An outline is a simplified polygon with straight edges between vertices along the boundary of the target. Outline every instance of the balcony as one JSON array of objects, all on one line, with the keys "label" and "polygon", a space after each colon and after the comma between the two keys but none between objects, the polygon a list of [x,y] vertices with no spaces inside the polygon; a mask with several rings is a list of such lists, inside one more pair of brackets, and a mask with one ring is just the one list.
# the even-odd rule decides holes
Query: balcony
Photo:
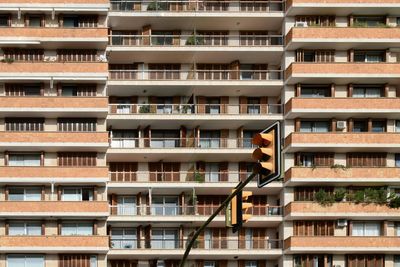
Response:
[{"label": "balcony", "polygon": [[352,116],[354,117],[359,116],[377,116],[378,114],[383,117],[391,118],[395,119],[400,113],[400,100],[396,98],[354,98],[346,97],[340,98],[338,97],[306,98],[300,97],[302,98],[291,98],[285,105],[285,117],[289,119],[293,119],[297,117],[306,118],[314,118],[317,112],[319,118],[332,118],[332,116],[339,116],[342,118]]},{"label": "balcony", "polygon": [[109,76],[108,87],[110,93],[115,95],[122,94],[128,90],[134,95],[139,95],[143,93],[143,89],[155,94],[159,91],[161,86],[172,90],[178,94],[186,94],[188,90],[192,91],[193,87],[200,88],[203,95],[215,95],[215,90],[220,90],[220,95],[227,95],[232,92],[233,88],[240,90],[241,95],[254,95],[275,96],[279,94],[283,85],[283,71],[279,70],[240,70],[150,70],[142,70],[134,69],[132,70],[109,70]]},{"label": "balcony", "polygon": [[[45,27],[40,28],[26,27],[2,27],[0,30],[0,35],[3,36],[3,43],[7,43],[7,45],[45,45],[56,45],[60,47],[67,42],[70,43],[72,42],[79,43],[85,42],[86,46],[92,43],[91,46],[102,47],[106,46],[107,42],[108,28],[67,28]],[[48,46],[50,47],[54,49],[54,46]]]},{"label": "balcony", "polygon": [[24,80],[63,80],[86,81],[106,81],[108,74],[108,63],[92,62],[71,62],[67,63],[53,62],[14,62],[12,63],[0,63],[0,80],[15,80],[19,81]]},{"label": "balcony", "polygon": [[291,84],[312,82],[313,83],[334,83],[338,84],[357,83],[391,83],[389,82],[397,83],[400,78],[400,63],[350,63],[344,62],[342,63],[292,63],[287,69],[285,75],[287,83]]},{"label": "balcony", "polygon": [[69,151],[94,151],[101,150],[105,151],[109,145],[108,140],[108,132],[52,132],[48,131],[38,132],[8,132],[0,132],[0,145],[4,151],[8,149],[12,150],[35,151],[39,149],[46,149],[46,151],[58,151],[61,149]]},{"label": "balcony", "polygon": [[[147,205],[127,205],[121,204],[119,205],[110,206],[110,212],[111,216],[107,219],[111,223],[135,223],[142,224],[151,221],[155,221],[169,224],[171,226],[178,226],[184,223],[189,223],[193,226],[200,226],[212,213],[216,211],[219,205],[200,204],[192,205],[157,204]],[[253,215],[246,224],[249,227],[277,227],[282,221],[282,207],[278,206],[262,205],[255,205],[254,207],[248,209],[245,214]],[[223,211],[214,219],[211,225],[215,227],[223,227],[225,223],[225,212]],[[227,194],[229,192],[225,190]]]},{"label": "balcony", "polygon": [[[241,258],[260,259],[264,259],[267,254],[269,259],[274,258],[275,259],[282,255],[282,240],[268,239],[261,240],[217,239],[215,240],[200,240],[196,243],[191,252],[191,255],[199,257],[207,256],[207,259],[216,259],[222,257],[240,256]],[[175,258],[181,257],[188,241],[187,239],[181,239],[177,238],[171,239],[156,239],[154,238],[149,240],[125,239],[120,239],[111,237],[110,242],[111,249],[108,255],[111,256],[133,255],[139,259],[151,258],[155,256],[167,256]],[[251,250],[251,256],[248,255]]]},{"label": "balcony", "polygon": [[323,43],[324,49],[347,50],[362,44],[367,44],[369,49],[385,49],[388,45],[399,46],[400,44],[400,29],[395,27],[391,28],[367,27],[295,27],[290,30],[286,37],[286,41],[287,49],[294,50],[304,47],[306,44],[308,49],[319,49]]},{"label": "balcony", "polygon": [[397,236],[379,236],[375,237],[361,236],[292,236],[284,241],[284,247],[286,252],[293,253],[313,253],[317,252],[320,253],[324,252],[335,253],[335,252],[352,253],[363,252],[367,251],[370,253],[380,253],[397,252],[400,244],[400,238]]},{"label": "balcony", "polygon": [[313,168],[303,167],[291,167],[285,174],[285,181],[292,186],[301,185],[305,183],[310,184],[335,183],[341,183],[341,185],[353,185],[357,183],[361,183],[364,185],[369,183],[375,185],[380,183],[387,185],[394,185],[398,184],[400,175],[400,168],[380,167],[351,167],[342,169],[338,169],[329,167],[317,167]]},{"label": "balcony", "polygon": [[[19,7],[27,11],[34,11],[39,9],[44,10],[54,10],[57,12],[64,12],[69,10],[73,10],[85,12],[99,12],[104,13],[108,11],[109,6],[109,2],[106,0],[32,0],[28,2],[23,0],[0,0],[0,7],[6,10],[14,10]],[[68,7],[66,10],[66,5]]]},{"label": "balcony", "polygon": [[307,15],[326,13],[332,14],[337,14],[343,16],[347,16],[351,14],[359,12],[359,14],[367,14],[373,10],[374,14],[398,14],[400,7],[400,3],[396,0],[326,0],[322,1],[318,0],[288,0],[286,3],[287,16],[291,16],[309,14]]},{"label": "balcony", "polygon": [[9,216],[16,217],[62,217],[60,218],[69,217],[79,217],[83,216],[88,217],[105,217],[109,215],[109,207],[107,201],[84,201],[80,202],[72,201],[2,201],[0,207],[0,216],[5,217]]},{"label": "balcony", "polygon": [[313,219],[317,218],[324,219],[333,219],[348,218],[353,220],[362,219],[372,220],[375,219],[380,220],[387,219],[391,220],[392,219],[396,220],[400,218],[398,209],[391,208],[385,205],[371,204],[358,204],[351,202],[346,202],[334,203],[331,205],[327,205],[323,206],[315,202],[292,202],[285,206],[285,218],[290,220]]},{"label": "balcony", "polygon": [[355,150],[359,152],[367,151],[380,152],[396,152],[400,146],[400,134],[392,132],[373,133],[371,132],[337,132],[315,133],[294,132],[285,138],[285,146],[284,148],[285,152],[310,151],[325,151],[346,152]]},{"label": "balcony", "polygon": [[154,126],[160,126],[168,122],[169,127],[179,128],[183,124],[187,125],[195,122],[199,124],[207,123],[208,128],[238,128],[243,125],[251,123],[254,128],[265,128],[267,121],[283,120],[281,104],[185,104],[109,104],[109,112],[108,121],[111,125],[118,124],[128,121],[134,129],[144,124]]},{"label": "balcony", "polygon": [[[213,62],[223,52],[225,61],[230,62],[237,60],[262,64],[269,62],[279,63],[284,51],[283,44],[283,35],[194,35],[180,34],[178,35],[112,35],[108,37],[110,46],[106,49],[111,52],[110,57],[111,62],[129,61],[134,62],[152,62],[161,59],[165,61],[171,61],[183,63],[194,61],[209,62]],[[158,55],[153,55],[155,51]]]},{"label": "balcony", "polygon": [[110,148],[108,151],[108,161],[144,161],[158,161],[167,158],[172,161],[187,161],[208,160],[241,161],[251,161],[251,154],[254,147],[251,143],[251,139],[247,138],[159,138],[110,138]]},{"label": "balcony", "polygon": [[25,182],[33,183],[54,182],[61,179],[63,183],[100,183],[108,181],[108,167],[73,167],[51,166],[34,167],[26,166],[22,167],[16,166],[2,166],[0,169],[0,182],[5,183],[14,183]]},{"label": "balcony", "polygon": [[0,250],[4,253],[25,251],[25,253],[34,252],[38,253],[49,252],[58,252],[62,253],[69,252],[94,253],[106,253],[109,248],[109,236],[56,236],[50,235],[48,236],[1,236],[0,241]]},{"label": "balcony", "polygon": [[60,96],[54,97],[45,97],[37,96],[33,97],[27,96],[22,97],[2,96],[0,99],[0,112],[6,116],[21,116],[35,113],[39,115],[45,113],[50,115],[59,116],[73,115],[76,116],[106,116],[108,111],[107,107],[108,103],[108,98],[104,97],[64,97]]},{"label": "balcony", "polygon": [[202,0],[197,0],[188,2],[184,2],[173,0],[160,0],[156,1],[150,0],[131,0],[127,1],[115,0],[111,1],[111,11],[126,12],[145,12],[152,13],[177,12],[181,13],[185,12],[190,13],[198,12],[211,13],[244,12],[259,13],[264,12],[266,13],[283,12],[284,8],[284,1],[278,0],[251,0],[243,2],[243,1],[232,0],[223,2],[211,0],[212,1]]}]

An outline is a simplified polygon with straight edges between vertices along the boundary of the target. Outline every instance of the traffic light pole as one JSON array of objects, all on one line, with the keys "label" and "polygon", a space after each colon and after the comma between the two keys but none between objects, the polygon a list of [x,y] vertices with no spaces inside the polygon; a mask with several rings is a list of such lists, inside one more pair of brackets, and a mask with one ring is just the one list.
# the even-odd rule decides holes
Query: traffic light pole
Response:
[{"label": "traffic light pole", "polygon": [[181,267],[185,267],[185,263],[190,252],[196,240],[200,234],[209,224],[228,204],[237,194],[239,192],[252,180],[259,174],[253,172],[245,181],[241,181],[235,188],[232,192],[224,201],[218,208],[207,220],[194,234],[193,236],[187,245],[185,252],[182,258],[179,266]]}]

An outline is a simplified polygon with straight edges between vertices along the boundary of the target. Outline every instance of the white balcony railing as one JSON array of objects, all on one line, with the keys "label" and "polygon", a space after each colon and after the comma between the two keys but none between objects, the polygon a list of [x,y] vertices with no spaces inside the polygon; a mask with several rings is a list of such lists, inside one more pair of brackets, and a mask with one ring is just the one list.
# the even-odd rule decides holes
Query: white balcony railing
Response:
[{"label": "white balcony railing", "polygon": [[192,0],[188,1],[174,0],[110,0],[111,7],[111,11],[136,12],[266,12],[270,13],[275,12],[283,12],[285,9],[285,0],[228,0],[224,1],[212,0]]},{"label": "white balcony railing", "polygon": [[230,81],[228,80],[237,81],[258,81],[279,80],[283,79],[283,70],[141,70],[135,69],[109,70],[109,71],[109,79],[112,80],[188,80],[186,81],[195,80]]},{"label": "white balcony railing", "polygon": [[149,104],[145,104],[109,104],[109,113],[121,115],[124,114],[143,114],[166,115],[182,114],[189,115],[197,115],[201,114],[214,115],[249,115],[272,114],[281,114],[282,110],[282,104]]},{"label": "white balcony railing", "polygon": [[255,148],[251,141],[251,138],[183,138],[121,138],[112,137],[110,140],[110,147],[113,148],[131,149],[134,148],[148,148],[153,149],[174,148],[217,149],[223,148],[230,149],[239,148],[246,149]]},{"label": "white balcony railing", "polygon": [[187,35],[183,34],[177,35],[141,35],[119,34],[109,35],[109,44],[113,46],[179,46],[195,46],[238,47],[242,46],[249,47],[281,46],[283,46],[283,35],[256,35],[258,34],[250,35],[205,35],[197,34]]}]

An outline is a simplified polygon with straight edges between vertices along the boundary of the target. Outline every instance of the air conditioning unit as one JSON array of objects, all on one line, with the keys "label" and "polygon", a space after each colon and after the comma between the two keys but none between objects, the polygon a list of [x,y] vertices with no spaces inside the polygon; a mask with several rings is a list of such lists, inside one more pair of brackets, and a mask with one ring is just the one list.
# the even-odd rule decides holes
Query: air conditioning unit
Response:
[{"label": "air conditioning unit", "polygon": [[345,219],[338,219],[337,222],[337,227],[346,227],[347,225],[347,220]]},{"label": "air conditioning unit", "polygon": [[308,27],[308,26],[307,22],[296,22],[295,26],[298,27]]},{"label": "air conditioning unit", "polygon": [[347,122],[345,121],[337,121],[336,125],[337,129],[338,129],[342,130],[346,128],[347,124]]}]

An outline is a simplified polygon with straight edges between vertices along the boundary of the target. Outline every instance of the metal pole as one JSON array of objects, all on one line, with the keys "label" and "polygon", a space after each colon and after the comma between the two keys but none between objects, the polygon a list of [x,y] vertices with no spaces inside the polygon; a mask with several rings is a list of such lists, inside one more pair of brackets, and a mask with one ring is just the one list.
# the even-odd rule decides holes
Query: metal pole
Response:
[{"label": "metal pole", "polygon": [[192,238],[189,243],[188,243],[184,254],[182,258],[179,266],[181,267],[185,267],[185,263],[190,252],[197,238],[200,234],[217,215],[222,211],[238,192],[242,190],[258,173],[252,173],[245,181],[241,181],[236,187],[234,191],[230,194],[218,208],[207,220],[194,234]]}]

